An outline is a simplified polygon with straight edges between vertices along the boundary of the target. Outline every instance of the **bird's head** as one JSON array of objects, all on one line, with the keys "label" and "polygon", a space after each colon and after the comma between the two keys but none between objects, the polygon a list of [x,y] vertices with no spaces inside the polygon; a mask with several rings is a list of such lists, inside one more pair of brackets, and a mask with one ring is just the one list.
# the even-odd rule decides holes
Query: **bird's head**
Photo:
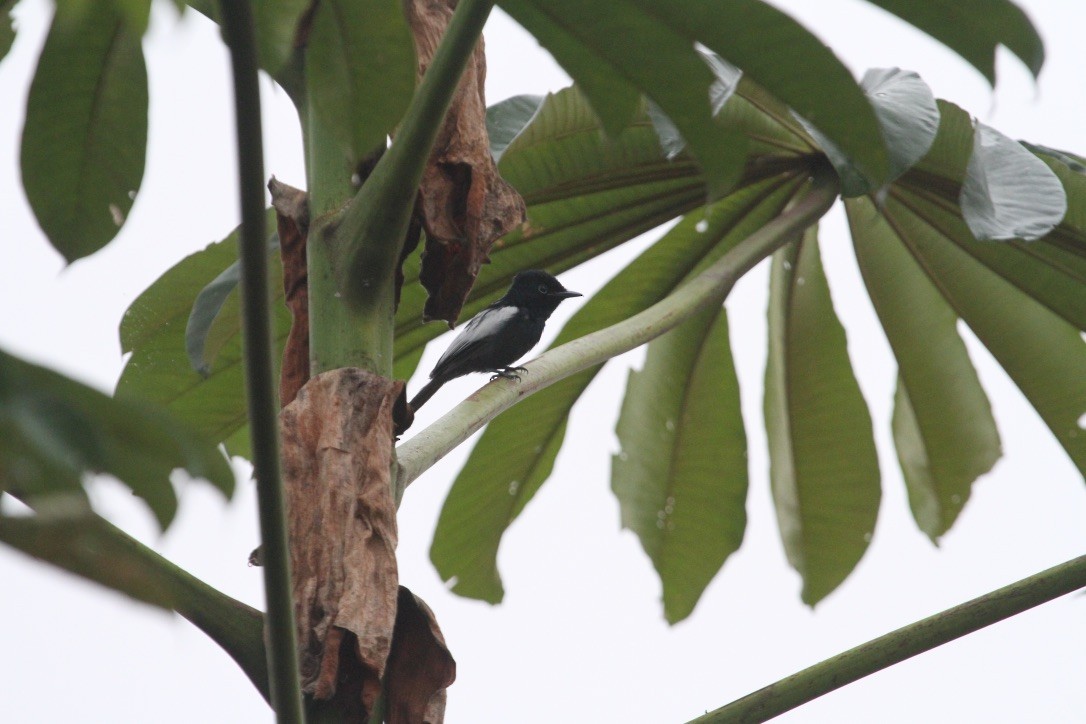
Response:
[{"label": "bird's head", "polygon": [[541,270],[528,270],[516,274],[511,286],[502,301],[507,304],[513,304],[531,309],[549,315],[564,299],[582,296],[580,293],[567,290],[553,275]]}]

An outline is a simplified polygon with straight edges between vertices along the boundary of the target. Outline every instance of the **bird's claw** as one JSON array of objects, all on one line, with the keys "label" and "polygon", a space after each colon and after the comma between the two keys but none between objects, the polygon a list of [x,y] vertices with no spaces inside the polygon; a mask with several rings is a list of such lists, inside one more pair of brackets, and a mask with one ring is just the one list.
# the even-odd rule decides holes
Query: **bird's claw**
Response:
[{"label": "bird's claw", "polygon": [[496,370],[494,375],[491,376],[490,381],[493,381],[500,378],[509,379],[518,382],[521,380],[520,373],[526,373],[527,369],[524,367],[504,367]]}]

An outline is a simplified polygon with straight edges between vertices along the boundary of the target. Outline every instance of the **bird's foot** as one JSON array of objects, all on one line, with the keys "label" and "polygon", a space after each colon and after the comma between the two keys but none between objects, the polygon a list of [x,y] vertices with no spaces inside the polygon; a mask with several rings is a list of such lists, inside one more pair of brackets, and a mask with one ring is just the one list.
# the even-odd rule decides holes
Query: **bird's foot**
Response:
[{"label": "bird's foot", "polygon": [[524,367],[503,367],[495,370],[495,374],[491,376],[490,380],[492,381],[500,378],[509,379],[519,382],[521,378],[519,373],[527,373],[527,369]]}]

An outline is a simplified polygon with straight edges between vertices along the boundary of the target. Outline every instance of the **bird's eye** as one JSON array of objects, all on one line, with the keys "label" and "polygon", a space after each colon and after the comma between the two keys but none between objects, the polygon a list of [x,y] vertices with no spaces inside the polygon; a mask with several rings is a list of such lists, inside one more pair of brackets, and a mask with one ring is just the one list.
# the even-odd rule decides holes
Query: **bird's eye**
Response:
[{"label": "bird's eye", "polygon": [[540,293],[542,294],[546,294],[548,293],[548,289],[546,285],[539,285],[537,288]]}]

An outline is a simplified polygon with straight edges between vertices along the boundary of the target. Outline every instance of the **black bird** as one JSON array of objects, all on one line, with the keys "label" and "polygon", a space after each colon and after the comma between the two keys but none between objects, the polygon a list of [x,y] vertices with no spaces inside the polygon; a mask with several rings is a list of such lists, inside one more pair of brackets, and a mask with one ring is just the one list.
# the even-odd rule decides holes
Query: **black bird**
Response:
[{"label": "black bird", "polygon": [[473,372],[491,372],[497,377],[519,379],[518,374],[523,368],[509,366],[538,344],[546,321],[564,299],[583,295],[568,290],[553,276],[543,270],[528,270],[517,274],[505,295],[467,322],[463,330],[440,358],[430,376],[430,380],[410,402],[411,409],[417,411],[445,382]]}]

